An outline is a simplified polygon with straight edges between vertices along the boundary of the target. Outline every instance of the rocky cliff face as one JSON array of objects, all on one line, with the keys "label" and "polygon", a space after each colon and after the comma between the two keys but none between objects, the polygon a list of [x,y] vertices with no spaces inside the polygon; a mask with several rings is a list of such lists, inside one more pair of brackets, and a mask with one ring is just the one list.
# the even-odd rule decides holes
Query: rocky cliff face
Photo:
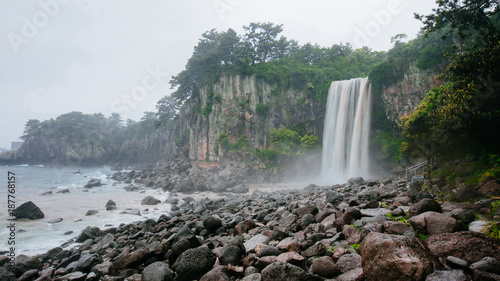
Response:
[{"label": "rocky cliff face", "polygon": [[392,121],[399,124],[401,117],[411,114],[416,108],[427,92],[437,86],[442,85],[442,81],[435,79],[436,73],[426,70],[420,70],[413,62],[408,68],[404,75],[404,79],[393,85],[382,89],[381,95],[383,100],[387,118]]},{"label": "rocky cliff face", "polygon": [[[304,84],[304,89],[284,89],[253,76],[231,75],[221,76],[217,83],[201,89],[198,97],[187,102],[180,113],[178,135],[185,130],[189,130],[189,159],[194,160],[219,161],[223,156],[223,151],[219,146],[219,139],[222,134],[227,134],[230,143],[234,143],[244,135],[249,139],[252,148],[259,147],[264,148],[270,144],[269,131],[274,128],[301,126],[308,132],[322,136],[325,103],[317,103],[307,96],[307,91]],[[212,102],[213,103],[211,112],[205,108]]]}]

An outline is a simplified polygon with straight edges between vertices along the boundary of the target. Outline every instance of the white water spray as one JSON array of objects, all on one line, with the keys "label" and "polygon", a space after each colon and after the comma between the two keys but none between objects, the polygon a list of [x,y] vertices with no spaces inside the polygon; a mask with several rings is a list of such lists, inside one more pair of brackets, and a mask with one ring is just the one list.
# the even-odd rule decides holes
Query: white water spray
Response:
[{"label": "white water spray", "polygon": [[370,130],[371,104],[371,87],[367,78],[357,78],[349,80],[333,82],[329,90],[326,111],[323,141],[322,163],[321,180],[329,184],[334,184],[346,182],[349,178],[360,176],[366,178],[370,176],[369,169],[369,155],[368,142]]}]

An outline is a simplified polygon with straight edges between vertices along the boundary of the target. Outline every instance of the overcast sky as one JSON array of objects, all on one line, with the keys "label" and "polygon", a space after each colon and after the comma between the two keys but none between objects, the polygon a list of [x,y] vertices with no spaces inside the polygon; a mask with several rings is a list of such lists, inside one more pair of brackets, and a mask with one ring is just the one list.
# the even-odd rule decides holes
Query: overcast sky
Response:
[{"label": "overcast sky", "polygon": [[413,17],[414,12],[428,14],[435,5],[435,0],[310,0],[306,1],[282,0],[117,0],[104,1],[75,0],[0,0],[0,98],[2,106],[0,113],[0,147],[10,148],[10,142],[17,140],[22,133],[27,119],[47,120],[72,111],[80,111],[84,113],[102,113],[107,117],[113,112],[120,113],[123,119],[139,120],[145,111],[155,111],[156,102],[165,95],[171,93],[169,83],[170,77],[182,71],[202,33],[213,28],[220,30],[234,29],[241,35],[243,26],[252,22],[271,22],[284,25],[283,35],[302,44],[310,42],[328,47],[341,42],[350,42],[357,48],[365,45],[375,50],[387,50],[391,47],[390,38],[399,33],[407,34],[410,39],[415,37],[421,26]]}]

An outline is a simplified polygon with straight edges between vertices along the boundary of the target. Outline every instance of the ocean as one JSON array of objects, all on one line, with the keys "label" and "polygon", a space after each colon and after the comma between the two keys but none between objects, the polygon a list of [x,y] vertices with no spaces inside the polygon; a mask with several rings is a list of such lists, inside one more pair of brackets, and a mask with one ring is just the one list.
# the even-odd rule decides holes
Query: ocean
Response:
[{"label": "ocean", "polygon": [[[142,188],[138,191],[128,192],[123,188],[131,184],[117,183],[107,177],[115,172],[108,167],[83,168],[77,167],[54,167],[20,165],[16,166],[0,166],[0,227],[0,252],[7,251],[14,246],[16,255],[34,255],[43,253],[79,235],[86,226],[96,226],[102,229],[151,218],[156,219],[162,214],[167,213],[171,209],[168,204],[162,203],[152,206],[144,206],[140,203],[144,197],[150,195],[164,202],[170,194],[161,190],[146,188]],[[10,220],[8,205],[8,172],[15,173],[15,191],[13,200],[16,207],[28,201],[32,201],[41,209],[45,216],[42,220]],[[88,189],[82,187],[92,178],[100,179],[104,185]],[[116,203],[117,210],[106,211],[105,206],[109,198]],[[134,209],[140,210],[141,215],[123,214],[122,212]],[[11,233],[9,226],[15,223],[14,239],[9,240]],[[99,210],[96,215],[86,216],[87,210]],[[48,223],[48,221],[61,218],[62,222],[54,223]],[[67,188],[70,193],[56,193]],[[49,191],[53,193],[48,195],[40,195]],[[9,244],[9,241],[15,241],[15,245]],[[71,234],[64,234],[71,231]]]}]

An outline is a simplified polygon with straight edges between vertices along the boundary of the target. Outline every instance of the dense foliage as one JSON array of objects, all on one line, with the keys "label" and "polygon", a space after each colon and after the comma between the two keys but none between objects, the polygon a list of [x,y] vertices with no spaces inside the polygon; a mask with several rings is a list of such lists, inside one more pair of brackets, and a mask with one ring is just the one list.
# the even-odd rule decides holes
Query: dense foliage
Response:
[{"label": "dense foliage", "polygon": [[403,120],[404,137],[407,139],[403,148],[408,152],[419,151],[424,155],[439,153],[447,155],[453,155],[459,153],[473,153],[477,155],[485,155],[498,152],[500,148],[499,131],[500,119],[500,42],[498,18],[497,14],[500,8],[499,1],[439,1],[439,8],[432,14],[426,17],[418,16],[426,25],[425,29],[428,34],[449,27],[454,28],[457,33],[464,38],[463,44],[455,45],[449,57],[450,62],[445,71],[439,76],[448,84],[430,91],[414,113]]},{"label": "dense foliage", "polygon": [[[216,82],[221,74],[236,73],[247,75],[255,75],[281,87],[296,87],[302,89],[306,84],[311,97],[320,101],[325,100],[328,88],[332,81],[349,79],[356,77],[367,77],[372,65],[380,62],[384,56],[384,52],[374,52],[367,48],[354,50],[350,44],[342,44],[329,47],[322,47],[308,43],[300,47],[295,40],[290,40],[280,35],[284,26],[271,23],[251,23],[244,27],[245,34],[239,35],[232,29],[223,32],[211,30],[203,34],[186,66],[185,70],[174,76],[171,82],[172,88],[177,88],[171,96],[180,104],[191,98],[196,97],[200,88],[208,84]],[[163,110],[158,112],[160,119],[166,119],[162,116],[165,111]],[[265,113],[264,107],[259,109],[260,115]],[[166,99],[160,104],[169,104]]]}]

